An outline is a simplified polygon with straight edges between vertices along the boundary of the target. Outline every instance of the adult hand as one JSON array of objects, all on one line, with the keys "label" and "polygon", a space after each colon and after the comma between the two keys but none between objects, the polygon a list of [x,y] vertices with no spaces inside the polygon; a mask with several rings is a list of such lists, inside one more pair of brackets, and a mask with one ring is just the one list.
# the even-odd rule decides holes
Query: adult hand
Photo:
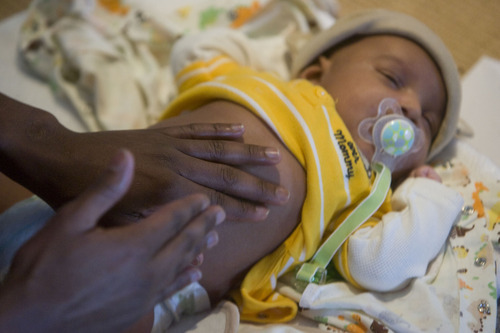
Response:
[{"label": "adult hand", "polygon": [[[287,190],[275,184],[270,183],[244,172],[233,166],[248,165],[271,165],[281,161],[278,149],[243,144],[232,140],[238,139],[243,135],[244,129],[242,125],[232,124],[193,124],[188,126],[149,129],[142,131],[106,132],[92,134],[100,142],[116,142],[112,145],[126,144],[137,157],[136,179],[128,196],[117,207],[117,211],[128,211],[128,216],[141,218],[148,215],[151,209],[155,205],[195,192],[200,192],[209,196],[213,202],[223,206],[230,220],[263,220],[269,211],[265,204],[284,204],[288,198]],[[122,137],[128,141],[122,143]],[[136,138],[131,141],[131,134]],[[84,140],[88,142],[87,134]]]},{"label": "adult hand", "polygon": [[287,190],[246,173],[233,166],[248,165],[273,165],[280,161],[278,149],[249,145],[233,141],[242,137],[244,129],[241,125],[221,124],[196,124],[188,126],[124,131],[111,131],[92,133],[74,133],[61,126],[51,114],[18,102],[0,93],[0,170],[56,208],[74,198],[93,182],[105,167],[111,156],[120,148],[127,148],[134,154],[137,165],[135,179],[128,194],[111,212],[109,221],[121,223],[146,217],[160,205],[190,193],[201,192],[207,194],[213,202],[223,206],[231,220],[263,220],[268,214],[267,204],[283,204],[289,199]]},{"label": "adult hand", "polygon": [[62,141],[77,147],[67,149],[71,156],[65,156],[61,158],[74,163],[63,175],[60,171],[52,173],[58,178],[57,186],[52,193],[65,193],[72,196],[79,192],[79,183],[85,184],[91,181],[93,175],[89,171],[97,172],[110,152],[121,146],[126,147],[132,151],[137,160],[136,176],[129,192],[114,208],[108,221],[119,223],[124,219],[137,220],[146,217],[161,204],[195,192],[200,192],[209,196],[213,202],[222,206],[231,220],[262,220],[267,216],[268,210],[265,203],[278,204],[286,202],[289,193],[279,186],[257,178],[230,165],[254,164],[269,165],[281,160],[276,149],[247,145],[232,141],[222,141],[222,139],[235,139],[240,137],[245,129],[239,125],[215,124],[195,124],[189,126],[126,131],[101,132],[78,134],[74,139]]},{"label": "adult hand", "polygon": [[202,273],[188,264],[206,247],[217,243],[217,235],[213,228],[224,219],[224,211],[218,206],[209,206],[209,199],[203,195],[193,195],[161,207],[153,214],[139,223],[113,228],[98,227],[97,222],[126,192],[131,182],[133,170],[133,157],[128,151],[121,151],[99,181],[74,200],[62,207],[43,229],[21,248],[15,258],[0,292],[0,332],[24,331],[55,332],[95,331],[116,332],[124,330],[153,308],[155,303],[191,282],[199,279]]}]

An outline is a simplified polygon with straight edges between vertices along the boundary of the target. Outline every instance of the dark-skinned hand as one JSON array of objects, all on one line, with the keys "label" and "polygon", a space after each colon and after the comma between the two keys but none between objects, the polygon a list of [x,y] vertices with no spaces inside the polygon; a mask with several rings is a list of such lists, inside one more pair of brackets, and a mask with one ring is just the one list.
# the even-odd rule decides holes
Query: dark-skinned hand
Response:
[{"label": "dark-skinned hand", "polygon": [[208,195],[212,202],[223,206],[230,220],[257,221],[264,220],[268,212],[267,205],[284,204],[288,199],[288,193],[286,189],[242,171],[237,167],[256,165],[274,165],[280,161],[279,151],[274,148],[243,144],[237,141],[244,133],[243,125],[236,124],[193,124],[187,126],[120,131],[107,131],[91,133],[76,133],[64,128],[50,113],[21,103],[0,93],[0,171],[42,198],[56,209],[76,197],[95,180],[118,149],[125,148],[132,152],[136,161],[135,177],[130,190],[125,196],[108,214],[108,224],[121,224],[147,217],[161,205],[190,193],[200,192]]},{"label": "dark-skinned hand", "polygon": [[214,246],[218,239],[213,227],[224,220],[225,214],[220,206],[213,206],[205,195],[195,194],[160,207],[152,214],[141,222],[113,228],[102,228],[97,223],[102,217],[128,190],[133,174],[133,157],[128,151],[121,151],[97,182],[75,199],[63,206],[44,228],[22,247],[13,260],[13,264],[0,291],[0,332],[119,332],[128,328],[152,309],[155,303],[190,283],[201,278],[201,273],[190,264],[204,248]]}]

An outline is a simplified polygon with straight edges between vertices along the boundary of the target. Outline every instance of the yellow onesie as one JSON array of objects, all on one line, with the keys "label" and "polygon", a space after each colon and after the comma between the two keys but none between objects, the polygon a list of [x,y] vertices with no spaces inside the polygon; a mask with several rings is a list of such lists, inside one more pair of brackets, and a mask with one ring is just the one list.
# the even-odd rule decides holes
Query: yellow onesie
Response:
[{"label": "yellow onesie", "polygon": [[[283,322],[293,319],[297,311],[297,303],[275,291],[277,279],[297,265],[311,258],[332,226],[328,227],[332,221],[335,226],[339,223],[338,219],[369,194],[372,181],[369,177],[354,141],[336,110],[334,101],[324,89],[305,80],[294,80],[286,82],[269,73],[260,73],[246,67],[241,67],[225,56],[219,56],[207,61],[196,61],[179,73],[176,78],[181,93],[165,111],[163,118],[173,117],[186,110],[193,110],[211,101],[224,99],[242,105],[256,114],[269,126],[294,155],[306,172],[307,194],[303,204],[300,222],[292,233],[277,249],[260,260],[248,272],[239,290],[235,290],[232,295],[240,307],[241,319],[259,322]],[[348,269],[344,263],[341,271],[349,279]],[[381,209],[387,210],[389,197]],[[346,251],[347,241],[341,250]]]}]

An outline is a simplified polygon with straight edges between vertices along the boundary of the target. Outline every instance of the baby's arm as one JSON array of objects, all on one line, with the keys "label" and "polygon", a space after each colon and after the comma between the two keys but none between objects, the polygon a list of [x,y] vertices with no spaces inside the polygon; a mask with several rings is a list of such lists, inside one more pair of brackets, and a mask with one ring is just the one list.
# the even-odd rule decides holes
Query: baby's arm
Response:
[{"label": "baby's arm", "polygon": [[422,178],[409,178],[395,191],[392,203],[394,211],[387,214],[377,223],[369,227],[361,228],[352,235],[343,249],[347,249],[347,263],[348,269],[343,271],[347,279],[351,278],[360,286],[369,290],[385,292],[402,288],[413,278],[425,275],[429,263],[441,250],[463,204],[463,200],[459,193],[433,180]]}]

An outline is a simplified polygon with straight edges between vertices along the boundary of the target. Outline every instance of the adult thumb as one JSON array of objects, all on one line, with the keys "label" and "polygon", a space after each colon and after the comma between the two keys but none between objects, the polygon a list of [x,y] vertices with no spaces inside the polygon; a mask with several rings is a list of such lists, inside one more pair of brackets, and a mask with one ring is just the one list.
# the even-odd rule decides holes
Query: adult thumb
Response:
[{"label": "adult thumb", "polygon": [[134,167],[134,159],[132,154],[128,150],[122,149],[113,157],[110,163],[98,180],[72,202],[68,208],[73,216],[72,221],[72,230],[78,229],[79,231],[86,230],[93,228],[104,214],[124,196],[130,186],[133,177]]}]

